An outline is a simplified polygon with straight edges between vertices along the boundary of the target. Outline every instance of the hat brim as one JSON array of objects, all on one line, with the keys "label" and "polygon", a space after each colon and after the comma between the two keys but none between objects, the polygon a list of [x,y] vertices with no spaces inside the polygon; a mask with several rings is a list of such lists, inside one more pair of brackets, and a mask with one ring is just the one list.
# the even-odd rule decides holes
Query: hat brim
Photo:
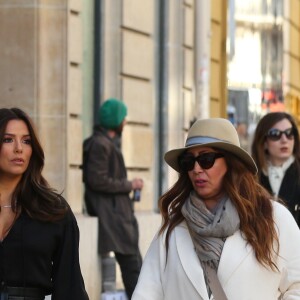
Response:
[{"label": "hat brim", "polygon": [[178,172],[180,172],[180,170],[178,162],[178,157],[188,149],[189,149],[201,146],[204,147],[213,147],[218,149],[227,151],[227,152],[231,153],[237,157],[243,162],[244,162],[251,172],[255,174],[257,173],[257,167],[253,159],[248,153],[248,152],[237,146],[230,143],[227,143],[223,141],[219,141],[221,142],[214,142],[202,144],[194,144],[194,145],[181,148],[177,149],[171,150],[165,153],[164,158],[167,164],[171,167]]}]

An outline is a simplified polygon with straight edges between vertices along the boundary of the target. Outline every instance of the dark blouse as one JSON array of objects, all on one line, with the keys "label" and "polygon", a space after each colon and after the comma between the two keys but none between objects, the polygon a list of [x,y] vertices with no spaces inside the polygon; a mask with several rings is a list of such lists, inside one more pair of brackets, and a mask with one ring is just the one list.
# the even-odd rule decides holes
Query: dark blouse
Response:
[{"label": "dark blouse", "polygon": [[52,300],[84,300],[89,299],[85,289],[79,263],[79,254],[78,250],[79,242],[79,229],[74,215],[70,210],[63,219],[54,223],[34,220],[24,213],[21,214],[4,240],[0,244],[0,279],[2,285],[24,287],[36,287],[44,289],[46,294],[52,294]]},{"label": "dark blouse", "polygon": [[[300,181],[299,174],[300,170],[298,168],[296,163],[294,162],[286,171],[279,190],[279,196],[284,202],[294,217],[300,229]],[[269,177],[261,173],[260,178],[260,183],[272,194],[273,194],[269,179]]]}]

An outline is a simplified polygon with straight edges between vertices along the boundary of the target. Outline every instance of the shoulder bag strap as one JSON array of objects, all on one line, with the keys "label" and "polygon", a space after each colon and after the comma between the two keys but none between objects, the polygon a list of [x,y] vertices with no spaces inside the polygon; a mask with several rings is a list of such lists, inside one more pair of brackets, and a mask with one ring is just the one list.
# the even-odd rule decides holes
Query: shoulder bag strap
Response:
[{"label": "shoulder bag strap", "polygon": [[207,282],[210,288],[215,300],[228,300],[228,299],[221,285],[215,269],[214,269],[210,266],[207,264],[201,262],[201,264],[205,273],[207,280]]}]

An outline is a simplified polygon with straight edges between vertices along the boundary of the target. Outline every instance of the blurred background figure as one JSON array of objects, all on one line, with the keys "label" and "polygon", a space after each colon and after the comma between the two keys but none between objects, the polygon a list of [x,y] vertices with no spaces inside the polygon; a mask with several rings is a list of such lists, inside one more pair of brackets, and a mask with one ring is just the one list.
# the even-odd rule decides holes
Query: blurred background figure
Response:
[{"label": "blurred background figure", "polygon": [[276,198],[282,199],[290,210],[299,226],[300,224],[299,212],[300,206],[300,162],[299,133],[295,121],[290,114],[283,112],[274,112],[265,115],[259,122],[256,129],[252,145],[252,155],[258,167],[258,174],[260,183]]},{"label": "blurred background figure", "polygon": [[98,216],[99,224],[98,251],[101,256],[102,274],[102,292],[115,290],[115,261],[111,254],[113,252],[121,270],[123,281],[128,298],[130,299],[136,284],[140,271],[142,260],[138,244],[139,239],[138,224],[134,214],[133,205],[133,201],[138,199],[131,199],[130,192],[143,189],[143,180],[140,178],[135,178],[131,181],[127,179],[127,174],[125,164],[121,150],[121,135],[126,122],[127,108],[123,102],[117,99],[108,99],[100,107],[98,116],[99,124],[94,127],[93,135],[84,142],[83,174],[85,186],[85,200],[88,213],[93,216]]}]

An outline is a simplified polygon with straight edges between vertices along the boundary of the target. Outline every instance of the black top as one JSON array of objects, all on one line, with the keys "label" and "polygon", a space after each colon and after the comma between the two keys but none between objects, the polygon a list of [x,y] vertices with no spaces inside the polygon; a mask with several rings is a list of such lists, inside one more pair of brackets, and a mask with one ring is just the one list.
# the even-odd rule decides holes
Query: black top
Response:
[{"label": "black top", "polygon": [[45,294],[52,294],[52,300],[85,300],[89,299],[85,289],[79,263],[79,254],[78,250],[79,242],[79,231],[76,219],[70,210],[62,220],[55,222],[43,222],[34,220],[24,213],[21,214],[6,237],[0,244],[0,279],[2,285],[24,287],[30,287],[41,288],[45,290]]},{"label": "black top", "polygon": [[[300,227],[300,185],[299,170],[295,161],[286,171],[279,190],[279,198],[284,201],[284,202],[294,217],[299,227]],[[273,194],[269,179],[269,177],[261,173],[260,178],[260,183],[272,194]]]}]

